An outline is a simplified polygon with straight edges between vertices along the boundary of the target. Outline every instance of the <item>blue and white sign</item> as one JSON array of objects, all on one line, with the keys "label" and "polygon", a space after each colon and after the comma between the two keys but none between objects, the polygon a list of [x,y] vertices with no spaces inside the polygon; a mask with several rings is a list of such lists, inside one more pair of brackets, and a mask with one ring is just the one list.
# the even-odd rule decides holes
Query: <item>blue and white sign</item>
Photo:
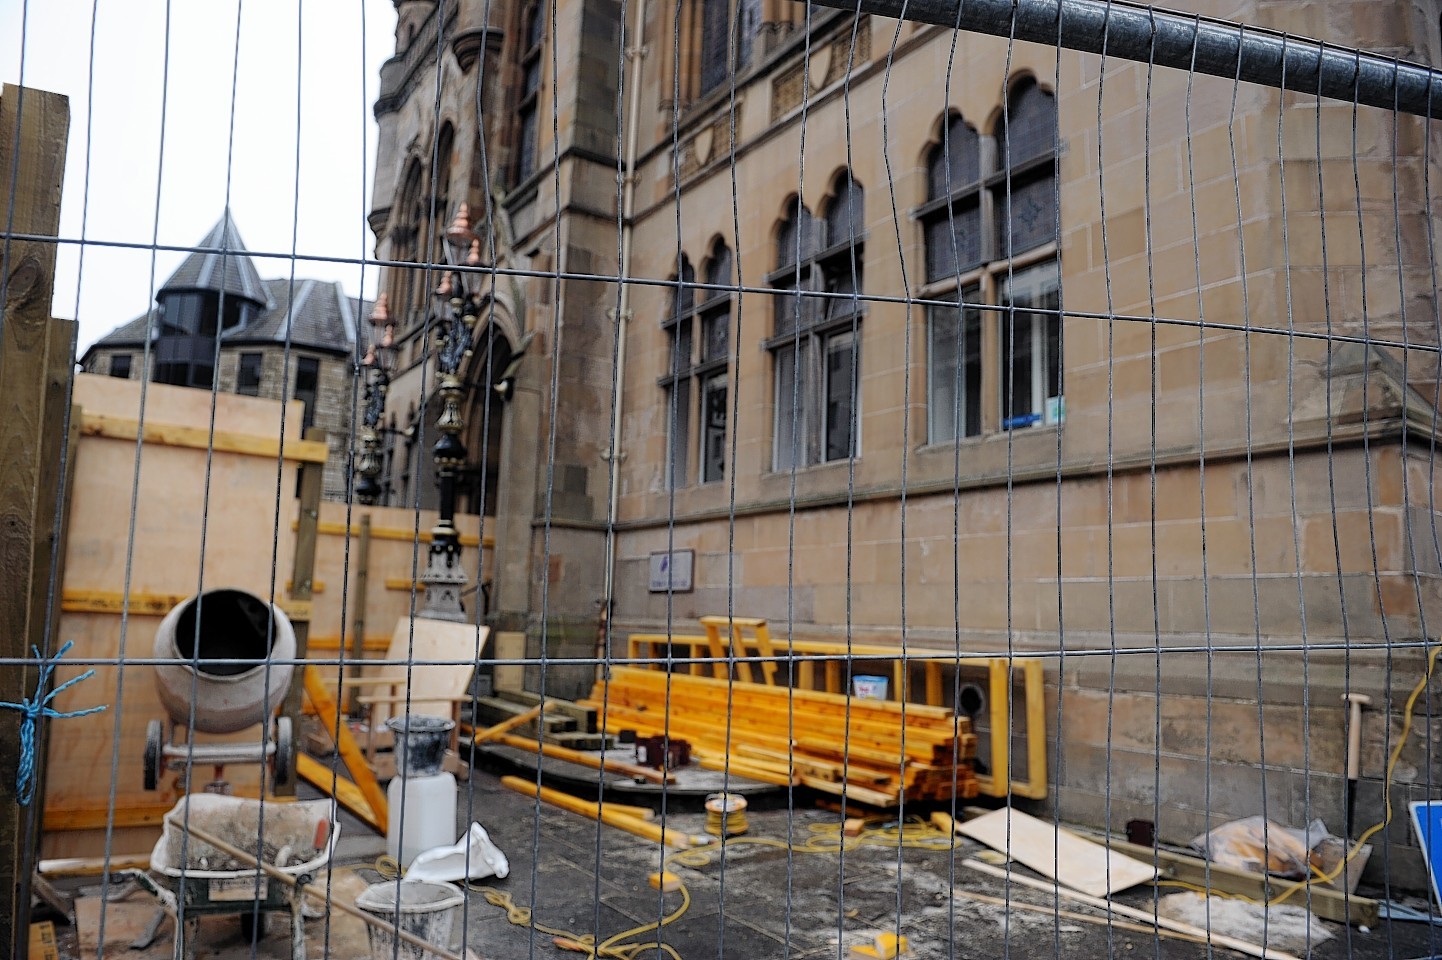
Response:
[{"label": "blue and white sign", "polygon": [[1411,801],[1409,808],[1413,825],[1429,876],[1434,894],[1438,899],[1438,903],[1442,905],[1442,893],[1438,884],[1438,871],[1442,866],[1442,801],[1436,800]]},{"label": "blue and white sign", "polygon": [[694,551],[690,550],[651,553],[649,559],[649,591],[653,593],[676,592],[690,592],[693,588],[693,575]]}]

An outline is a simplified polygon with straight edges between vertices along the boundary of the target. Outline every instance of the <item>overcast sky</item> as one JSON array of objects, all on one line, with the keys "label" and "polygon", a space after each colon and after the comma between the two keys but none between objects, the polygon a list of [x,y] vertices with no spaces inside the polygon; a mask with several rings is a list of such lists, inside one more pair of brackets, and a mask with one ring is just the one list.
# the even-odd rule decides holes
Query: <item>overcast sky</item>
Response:
[{"label": "overcast sky", "polygon": [[[356,258],[373,254],[372,237],[366,224],[376,133],[371,111],[381,64],[393,51],[395,14],[391,0],[19,0],[0,0],[0,80],[67,94],[71,117],[60,237],[93,240],[85,249],[64,242],[59,246],[54,314],[80,320],[80,349],[144,310],[185,253],[160,251],[143,250],[124,250],[95,245],[101,241],[188,246],[199,242],[229,204],[246,246],[253,252]],[[295,276],[339,280],[348,292],[374,295],[377,269],[299,259]],[[289,277],[292,263],[287,259],[256,258],[262,277]],[[94,50],[91,54],[92,9],[97,7]]]}]

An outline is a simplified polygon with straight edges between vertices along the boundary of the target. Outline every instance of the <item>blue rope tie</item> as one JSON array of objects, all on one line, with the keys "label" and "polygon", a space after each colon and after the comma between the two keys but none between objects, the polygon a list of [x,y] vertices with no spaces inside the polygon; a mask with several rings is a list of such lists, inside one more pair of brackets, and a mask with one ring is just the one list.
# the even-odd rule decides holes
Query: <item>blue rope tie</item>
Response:
[{"label": "blue rope tie", "polygon": [[73,641],[67,641],[51,661],[42,659],[38,648],[31,647],[37,659],[41,659],[41,667],[34,700],[26,699],[19,703],[0,701],[0,708],[20,710],[23,715],[20,733],[20,757],[16,775],[16,788],[20,805],[28,806],[33,796],[35,781],[35,721],[40,717],[59,719],[79,717],[95,713],[107,708],[103,705],[75,711],[56,711],[48,705],[51,700],[69,687],[92,676],[95,670],[88,670],[58,686],[48,694],[42,695],[58,660],[73,646]]}]

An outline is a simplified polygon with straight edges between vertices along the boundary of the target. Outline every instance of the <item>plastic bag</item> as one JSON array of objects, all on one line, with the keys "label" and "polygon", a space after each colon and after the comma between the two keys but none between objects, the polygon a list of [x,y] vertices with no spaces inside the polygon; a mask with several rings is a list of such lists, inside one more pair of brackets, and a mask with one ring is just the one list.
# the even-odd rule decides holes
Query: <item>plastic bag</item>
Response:
[{"label": "plastic bag", "polygon": [[473,822],[468,831],[453,845],[433,848],[417,855],[405,874],[405,879],[450,882],[479,879],[491,876],[505,878],[509,872],[509,861],[490,839],[486,831],[479,823]]},{"label": "plastic bag", "polygon": [[1287,827],[1259,816],[1255,816],[1227,823],[1193,839],[1190,845],[1210,861],[1220,866],[1273,875],[1292,880],[1302,880],[1311,875],[1313,865],[1320,869],[1324,866],[1318,848],[1325,842],[1334,840],[1321,819],[1314,820],[1304,831]]}]

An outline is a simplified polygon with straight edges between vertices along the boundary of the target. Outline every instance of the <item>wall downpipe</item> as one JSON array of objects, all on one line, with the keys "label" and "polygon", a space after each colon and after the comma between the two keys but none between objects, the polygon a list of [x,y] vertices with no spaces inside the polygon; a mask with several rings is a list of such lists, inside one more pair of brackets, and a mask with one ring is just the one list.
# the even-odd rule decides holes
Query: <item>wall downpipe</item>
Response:
[{"label": "wall downpipe", "polygon": [[615,528],[619,505],[620,469],[624,456],[621,440],[627,337],[631,311],[629,281],[634,228],[633,223],[635,188],[637,176],[635,166],[638,148],[641,68],[646,50],[642,41],[646,11],[646,0],[634,0],[636,13],[634,28],[625,54],[630,64],[629,99],[621,202],[622,232],[621,238],[620,289],[615,315],[617,340],[615,381],[616,389],[612,412],[611,445],[605,456],[609,465],[609,497],[607,517],[607,544],[603,602],[598,640],[598,661],[604,660],[606,639],[614,612],[615,571],[618,545]]}]

